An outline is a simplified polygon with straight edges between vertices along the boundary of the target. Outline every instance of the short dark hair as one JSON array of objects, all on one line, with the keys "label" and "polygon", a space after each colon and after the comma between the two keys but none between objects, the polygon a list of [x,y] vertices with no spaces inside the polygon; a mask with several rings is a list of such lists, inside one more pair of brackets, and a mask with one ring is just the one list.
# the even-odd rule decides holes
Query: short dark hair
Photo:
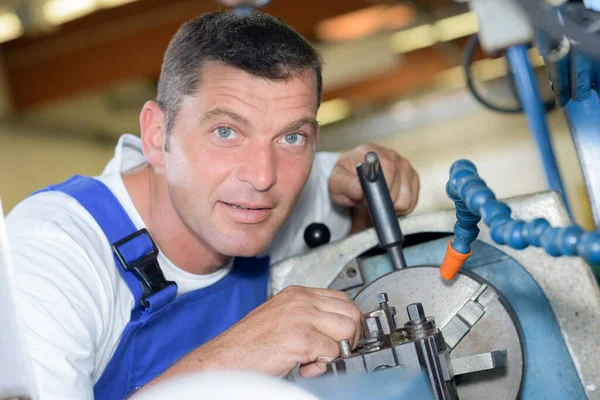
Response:
[{"label": "short dark hair", "polygon": [[165,53],[158,85],[157,102],[166,114],[166,130],[168,135],[173,125],[182,97],[186,95],[191,95],[196,91],[200,78],[201,67],[205,61],[219,61],[242,70],[254,76],[274,80],[288,80],[303,70],[312,69],[316,75],[317,91],[317,101],[319,105],[322,89],[322,60],[319,54],[306,39],[282,21],[272,16],[257,11],[250,15],[242,16],[229,11],[219,11],[205,14],[182,25],[171,41]]}]

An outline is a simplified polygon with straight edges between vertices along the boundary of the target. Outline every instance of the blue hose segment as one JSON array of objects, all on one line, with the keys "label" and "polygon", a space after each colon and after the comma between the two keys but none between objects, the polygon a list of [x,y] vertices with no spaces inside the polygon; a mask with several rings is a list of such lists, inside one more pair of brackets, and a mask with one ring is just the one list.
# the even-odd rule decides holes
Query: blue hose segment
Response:
[{"label": "blue hose segment", "polygon": [[[515,81],[522,106],[526,115],[530,129],[537,144],[548,183],[550,189],[559,192],[563,199],[565,206],[570,215],[570,209],[558,168],[550,137],[549,128],[545,117],[546,112],[538,89],[536,76],[534,70],[529,62],[528,55],[528,49],[526,45],[519,45],[508,48],[507,57],[514,74]],[[582,83],[583,87],[587,84]]]},{"label": "blue hose segment", "polygon": [[471,184],[469,178],[473,173],[478,174],[475,165],[469,161],[463,160],[466,162],[459,164],[455,163],[451,169],[451,178],[454,171],[454,179],[449,180],[446,186],[447,195],[455,202],[457,222],[454,228],[454,238],[451,243],[452,248],[459,253],[463,254],[467,254],[471,251],[470,247],[472,243],[477,237],[480,231],[477,225],[481,219],[480,215],[472,213],[466,203],[461,200],[461,195],[454,189],[457,181],[467,185],[467,190],[472,190],[473,187],[480,187],[477,183]]},{"label": "blue hose segment", "polygon": [[600,265],[600,232],[586,232],[580,227],[576,225],[562,228],[553,228],[546,219],[538,218],[528,222],[512,219],[510,208],[505,204],[497,200],[494,194],[480,177],[474,164],[468,160],[459,160],[453,164],[450,170],[450,178],[446,187],[447,194],[456,204],[457,223],[455,227],[455,237],[451,246],[457,251],[466,255],[470,250],[470,246],[479,232],[477,224],[481,218],[490,229],[491,237],[496,243],[520,250],[530,246],[541,247],[550,255],[555,257],[564,256],[580,256],[592,265]]}]

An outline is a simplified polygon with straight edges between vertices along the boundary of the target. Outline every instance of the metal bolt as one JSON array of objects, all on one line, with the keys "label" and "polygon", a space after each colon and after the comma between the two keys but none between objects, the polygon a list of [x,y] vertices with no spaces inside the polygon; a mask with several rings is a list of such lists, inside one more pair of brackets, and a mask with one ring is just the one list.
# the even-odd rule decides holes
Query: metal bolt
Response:
[{"label": "metal bolt", "polygon": [[348,339],[343,339],[339,341],[338,340],[338,344],[340,352],[340,356],[345,358],[350,357],[351,353],[351,351],[350,344]]},{"label": "metal bolt", "polygon": [[421,303],[414,303],[407,306],[407,310],[410,322],[411,321],[418,321],[423,320],[425,319],[425,315],[423,307]]},{"label": "metal bolt", "polygon": [[372,317],[366,318],[365,322],[367,334],[368,339],[369,338],[375,338],[379,337],[382,333],[381,322],[380,324],[379,318],[375,316],[376,317]]},{"label": "metal bolt", "polygon": [[381,293],[377,294],[377,301],[381,308],[387,308],[388,306],[387,301],[388,303],[388,298],[387,293]]}]

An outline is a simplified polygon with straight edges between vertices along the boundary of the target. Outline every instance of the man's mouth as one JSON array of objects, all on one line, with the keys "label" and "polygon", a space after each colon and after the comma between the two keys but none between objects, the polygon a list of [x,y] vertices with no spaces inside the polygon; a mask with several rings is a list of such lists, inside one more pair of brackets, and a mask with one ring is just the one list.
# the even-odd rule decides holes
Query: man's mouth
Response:
[{"label": "man's mouth", "polygon": [[245,204],[231,203],[220,201],[221,205],[225,208],[222,208],[229,217],[235,221],[240,223],[249,224],[259,223],[267,219],[271,213],[274,207],[263,204]]},{"label": "man's mouth", "polygon": [[259,205],[241,204],[222,202],[223,203],[233,208],[245,210],[269,210],[274,208],[266,205]]}]

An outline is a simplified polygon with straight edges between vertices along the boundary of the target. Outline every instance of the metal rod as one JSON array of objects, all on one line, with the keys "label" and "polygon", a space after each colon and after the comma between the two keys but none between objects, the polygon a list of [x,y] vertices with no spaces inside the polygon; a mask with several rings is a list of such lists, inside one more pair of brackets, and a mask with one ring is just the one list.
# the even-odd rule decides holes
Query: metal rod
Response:
[{"label": "metal rod", "polygon": [[375,182],[379,174],[380,164],[379,159],[377,153],[373,152],[369,152],[365,155],[364,168],[364,174],[366,179],[370,182]]}]

